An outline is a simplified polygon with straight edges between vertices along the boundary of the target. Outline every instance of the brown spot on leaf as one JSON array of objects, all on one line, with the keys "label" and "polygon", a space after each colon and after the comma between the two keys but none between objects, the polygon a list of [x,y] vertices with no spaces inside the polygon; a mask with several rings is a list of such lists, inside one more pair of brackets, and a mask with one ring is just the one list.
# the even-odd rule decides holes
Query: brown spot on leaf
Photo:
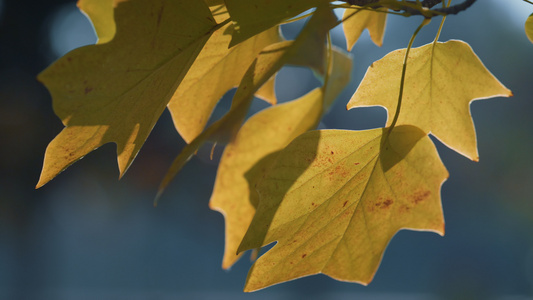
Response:
[{"label": "brown spot on leaf", "polygon": [[409,206],[403,205],[399,207],[401,208],[399,209],[400,213],[405,213],[409,212],[409,211],[411,208]]},{"label": "brown spot on leaf", "polygon": [[355,165],[359,165],[361,163],[357,162],[355,163],[353,164]]},{"label": "brown spot on leaf", "polygon": [[413,196],[412,201],[415,205],[418,204],[423,201],[427,199],[428,199],[431,194],[431,192],[429,191],[417,191]]},{"label": "brown spot on leaf", "polygon": [[345,207],[347,205],[348,201],[346,201],[343,203],[343,207]]},{"label": "brown spot on leaf", "polygon": [[394,201],[390,199],[386,199],[385,201],[376,202],[375,205],[377,207],[382,208],[380,209],[385,209],[389,207],[391,205],[392,205]]},{"label": "brown spot on leaf", "polygon": [[85,94],[87,94],[93,90],[94,89],[90,87],[86,87],[84,91]]},{"label": "brown spot on leaf", "polygon": [[307,255],[308,254],[303,254],[302,257],[302,259],[306,257]]},{"label": "brown spot on leaf", "polygon": [[334,155],[334,151],[331,151],[331,154]]}]

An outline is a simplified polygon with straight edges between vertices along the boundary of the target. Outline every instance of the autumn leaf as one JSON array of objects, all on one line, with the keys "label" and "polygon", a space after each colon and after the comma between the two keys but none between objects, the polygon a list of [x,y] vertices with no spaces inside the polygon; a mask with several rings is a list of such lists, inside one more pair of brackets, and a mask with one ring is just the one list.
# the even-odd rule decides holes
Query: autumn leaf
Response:
[{"label": "autumn leaf", "polygon": [[[237,86],[248,68],[262,49],[269,45],[282,41],[279,30],[277,26],[257,35],[234,47],[228,48],[231,38],[230,34],[233,30],[233,24],[229,23],[212,34],[173,96],[168,106],[176,128],[185,141],[189,143],[202,132],[214,108],[221,97],[229,90]],[[275,96],[271,91],[268,95],[265,88],[261,94],[268,102],[275,103]],[[272,84],[269,89],[274,89]],[[230,16],[225,13],[226,18]]]},{"label": "autumn leaf", "polygon": [[327,34],[335,23],[336,19],[330,8],[325,6],[316,10],[314,14],[295,41],[286,41],[267,46],[254,61],[248,69],[237,89],[232,101],[232,105],[229,112],[220,119],[207,128],[197,137],[188,144],[175,159],[161,182],[156,199],[156,203],[169,183],[198,149],[203,144],[208,141],[224,144],[233,141],[245,117],[255,93],[277,73],[286,63],[295,62],[300,65],[305,65],[317,70],[325,70],[325,43]]},{"label": "autumn leaf", "polygon": [[210,207],[215,210],[220,211],[224,216],[226,224],[226,235],[225,252],[222,267],[227,269],[240,257],[235,254],[256,210],[250,200],[250,188],[245,176],[250,169],[266,156],[282,149],[297,136],[315,127],[322,114],[322,107],[323,95],[320,89],[316,89],[299,99],[263,110],[250,118],[242,127],[233,142],[227,145],[220,162],[212,196],[210,202]]},{"label": "autumn leaf", "polygon": [[525,28],[526,34],[529,40],[533,43],[533,14],[531,14],[526,21],[525,26]]},{"label": "autumn leaf", "polygon": [[[219,99],[230,89],[237,86],[247,68],[260,51],[269,44],[280,42],[282,39],[279,33],[279,27],[275,27],[249,39],[236,47],[229,49],[233,25],[228,23],[213,33],[187,73],[167,106],[172,116],[176,129],[185,141],[189,142],[197,136],[202,131]],[[113,37],[115,30],[115,24],[113,18],[113,5],[125,0],[79,0],[78,5],[91,19],[99,37],[99,43],[107,42]],[[205,1],[209,5],[217,24],[226,20],[230,17],[221,1]],[[275,95],[267,89],[274,89],[271,83],[258,94],[271,104],[276,103]]]},{"label": "autumn leaf", "polygon": [[267,156],[272,157],[287,145],[297,136],[315,127],[321,118],[324,111],[348,84],[352,65],[350,57],[337,49],[332,52],[332,66],[330,70],[328,83],[325,96],[321,89],[316,89],[299,99],[264,110],[251,117],[240,129],[234,141],[227,145],[220,162],[212,196],[210,202],[210,208],[219,211],[224,215],[226,226],[226,238],[224,256],[222,265],[225,270],[237,261],[241,255],[236,255],[238,247],[254,215],[257,202],[257,195],[250,181],[260,175],[257,170],[264,172],[265,167],[260,164]]},{"label": "autumn leaf", "polygon": [[79,0],[77,4],[80,9],[88,16],[92,23],[97,35],[99,44],[107,43],[113,38],[116,32],[116,25],[114,19],[114,9],[119,3],[127,0]]},{"label": "autumn leaf", "polygon": [[338,280],[368,284],[374,276],[386,247],[392,237],[401,229],[411,229],[444,233],[444,222],[440,199],[440,188],[448,174],[441,161],[432,142],[424,132],[412,126],[395,127],[389,136],[389,128],[361,131],[323,130],[309,132],[298,137],[279,154],[263,179],[258,182],[257,190],[260,196],[257,212],[238,251],[257,248],[278,241],[274,247],[258,259],[249,272],[245,291],[253,291],[278,283],[313,274],[322,273]]},{"label": "autumn leaf", "polygon": [[[511,91],[504,87],[485,67],[467,43],[460,41],[450,41],[445,43],[433,43],[411,50],[407,64],[402,106],[397,124],[412,125],[421,128],[424,132],[432,134],[449,147],[471,159],[477,161],[478,157],[475,130],[468,105],[474,100],[501,96],[507,97],[512,95]],[[380,60],[371,65],[357,90],[348,103],[347,108],[381,105],[386,108],[389,116],[387,126],[391,124],[393,116],[396,110],[405,49],[401,49],[390,53]]]},{"label": "autumn leaf", "polygon": [[348,52],[352,49],[355,44],[364,30],[368,29],[372,41],[378,46],[382,46],[384,36],[387,14],[385,9],[368,10],[364,9],[346,9],[343,18],[343,28],[346,39]]},{"label": "autumn leaf", "polygon": [[253,1],[233,0],[225,0],[227,8],[235,25],[235,30],[232,38],[231,47],[261,32],[277,25],[282,21],[293,17],[305,11],[322,4],[329,3],[329,0],[257,0]]},{"label": "autumn leaf", "polygon": [[[38,79],[45,84],[52,96],[55,113],[61,118],[65,127],[61,132],[47,147],[43,169],[38,187],[43,185],[71,164],[102,145],[111,142],[116,142],[120,175],[122,176],[137,154],[183,77],[211,34],[217,27],[208,8],[203,1],[181,1],[159,0],[149,1],[134,0],[120,3],[114,11],[118,31],[112,41],[105,44],[86,46],[70,52],[40,74]],[[182,34],[183,28],[187,28],[187,34]]]}]

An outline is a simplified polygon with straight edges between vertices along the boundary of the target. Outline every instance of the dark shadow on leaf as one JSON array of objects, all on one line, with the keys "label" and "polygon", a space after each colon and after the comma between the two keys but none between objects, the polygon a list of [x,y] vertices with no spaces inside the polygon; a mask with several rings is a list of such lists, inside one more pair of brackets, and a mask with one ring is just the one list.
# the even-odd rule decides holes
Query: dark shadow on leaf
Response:
[{"label": "dark shadow on leaf", "polygon": [[[284,149],[280,151],[272,153],[261,160],[245,174],[247,180],[250,187],[250,201],[257,209],[256,214],[238,250],[239,253],[246,250],[259,248],[274,241],[266,241],[266,236],[276,212],[287,193],[296,181],[315,159],[320,138],[320,131],[311,131],[298,137]],[[281,169],[283,172],[283,178],[276,178],[277,174]],[[305,149],[299,147],[305,139]]]},{"label": "dark shadow on leaf", "polygon": [[426,135],[422,130],[417,127],[408,125],[404,125],[393,128],[391,133],[387,135],[388,128],[384,128],[381,142],[380,159],[384,174],[385,173],[405,158],[417,143]]}]

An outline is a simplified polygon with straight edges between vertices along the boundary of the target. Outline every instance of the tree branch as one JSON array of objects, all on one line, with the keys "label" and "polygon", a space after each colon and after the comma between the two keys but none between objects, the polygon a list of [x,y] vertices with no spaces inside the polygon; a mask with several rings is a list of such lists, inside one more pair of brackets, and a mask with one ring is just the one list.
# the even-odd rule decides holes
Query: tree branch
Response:
[{"label": "tree branch", "polygon": [[[341,0],[348,3],[352,5],[361,6],[363,6],[371,4],[377,3],[381,0]],[[443,0],[424,0],[421,2],[423,7],[430,8],[436,5],[437,4],[442,3]],[[416,1],[406,1],[410,3],[416,4]]]},{"label": "tree branch", "polygon": [[[414,1],[407,1],[407,3],[412,4],[416,4],[421,3],[422,7],[426,9],[420,10],[412,7],[412,6],[401,5],[401,2],[398,2],[398,6],[393,10],[398,11],[404,11],[405,15],[409,16],[414,15],[421,15],[427,18],[430,18],[441,15],[446,15],[457,14],[467,9],[477,1],[475,0],[466,0],[462,3],[452,6],[443,8],[429,9],[443,1],[444,0],[423,0],[422,2]],[[341,0],[352,5],[361,6],[365,6],[375,8],[381,7],[379,4],[380,0]],[[378,4],[377,6],[372,4]]]}]

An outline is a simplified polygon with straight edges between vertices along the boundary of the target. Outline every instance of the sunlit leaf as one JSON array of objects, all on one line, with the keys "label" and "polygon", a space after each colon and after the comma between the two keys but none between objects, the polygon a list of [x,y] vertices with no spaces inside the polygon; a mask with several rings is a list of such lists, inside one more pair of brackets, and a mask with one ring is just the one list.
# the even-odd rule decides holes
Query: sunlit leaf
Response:
[{"label": "sunlit leaf", "polygon": [[[221,97],[230,89],[237,86],[250,65],[262,49],[269,45],[282,41],[279,31],[279,27],[275,27],[251,38],[235,47],[229,48],[233,24],[227,24],[212,35],[200,53],[170,101],[168,107],[178,131],[185,141],[190,142],[202,132],[215,106]],[[273,94],[267,95],[263,89],[262,96],[271,98],[265,100],[271,103],[275,103],[275,98]]]},{"label": "sunlit leaf", "polygon": [[527,36],[529,40],[533,43],[533,14],[531,14],[526,21],[525,26],[525,31]]},{"label": "sunlit leaf", "polygon": [[[471,159],[477,161],[478,155],[475,130],[468,105],[474,100],[501,96],[507,97],[512,95],[511,91],[501,84],[485,67],[472,50],[469,45],[461,41],[450,41],[445,43],[435,43],[412,49],[409,56],[401,111],[397,124],[412,125],[421,128],[424,132],[432,134],[449,147]],[[387,125],[391,124],[397,105],[405,48],[390,53],[380,60],[372,63],[359,87],[347,105],[348,110],[355,107],[380,105],[386,107],[389,115]]]},{"label": "sunlit leaf", "polygon": [[287,41],[267,46],[250,66],[239,85],[233,98],[232,105],[229,112],[205,130],[187,146],[183,150],[175,159],[161,183],[156,200],[157,201],[168,184],[203,143],[210,140],[219,143],[228,143],[234,139],[244,119],[256,91],[267,82],[282,66],[291,61],[296,61],[300,64],[309,66],[315,69],[324,69],[325,43],[327,34],[335,23],[336,19],[332,11],[327,7],[318,9],[295,41]]},{"label": "sunlit leaf", "polygon": [[444,222],[440,199],[440,188],[448,174],[441,161],[432,142],[424,132],[412,126],[396,127],[388,136],[388,129],[377,129],[365,131],[350,131],[332,130],[312,131],[298,137],[271,162],[272,166],[257,187],[260,198],[258,209],[239,250],[253,249],[278,241],[274,247],[258,259],[251,268],[244,291],[253,291],[278,283],[313,274],[322,273],[339,280],[367,284],[372,280],[389,240],[401,229],[412,229],[444,233]]},{"label": "sunlit leaf", "polygon": [[364,30],[368,29],[372,41],[378,46],[382,46],[385,29],[387,13],[386,15],[386,9],[366,10],[346,9],[344,13],[343,20],[346,19],[343,23],[343,28],[347,43],[347,48],[349,52],[355,44]]},{"label": "sunlit leaf", "polygon": [[246,122],[240,130],[235,140],[226,147],[219,166],[218,173],[210,203],[210,207],[221,212],[224,216],[226,223],[226,241],[223,268],[229,268],[241,255],[236,255],[238,247],[253,217],[258,200],[253,184],[256,177],[261,175],[268,166],[261,165],[260,161],[268,161],[274,156],[297,136],[315,127],[321,118],[324,111],[348,84],[352,64],[349,57],[338,49],[332,52],[333,60],[325,95],[322,94],[322,90],[315,90],[297,100],[270,108],[255,115]]},{"label": "sunlit leaf", "polygon": [[[115,10],[115,18],[117,25],[117,32],[113,40],[105,44],[86,46],[70,52],[40,74],[38,79],[43,82],[51,93],[55,112],[62,120],[65,127],[59,135],[50,143],[46,151],[43,169],[38,186],[43,185],[67,167],[88,153],[104,144],[112,142],[117,143],[117,149],[119,169],[122,176],[137,154],[185,74],[216,26],[209,9],[203,1],[183,1],[157,0],[151,1],[134,0],[120,3]],[[180,34],[185,27],[188,34]]]},{"label": "sunlit leaf", "polygon": [[251,194],[256,192],[249,187],[245,175],[250,169],[266,156],[282,149],[297,136],[315,127],[322,114],[323,95],[320,89],[316,89],[299,99],[272,107],[258,113],[252,117],[244,124],[233,142],[227,145],[221,160],[210,203],[210,207],[223,213],[226,223],[226,236],[225,253],[222,266],[228,269],[238,258],[237,249],[255,213],[255,209],[250,200]]}]

